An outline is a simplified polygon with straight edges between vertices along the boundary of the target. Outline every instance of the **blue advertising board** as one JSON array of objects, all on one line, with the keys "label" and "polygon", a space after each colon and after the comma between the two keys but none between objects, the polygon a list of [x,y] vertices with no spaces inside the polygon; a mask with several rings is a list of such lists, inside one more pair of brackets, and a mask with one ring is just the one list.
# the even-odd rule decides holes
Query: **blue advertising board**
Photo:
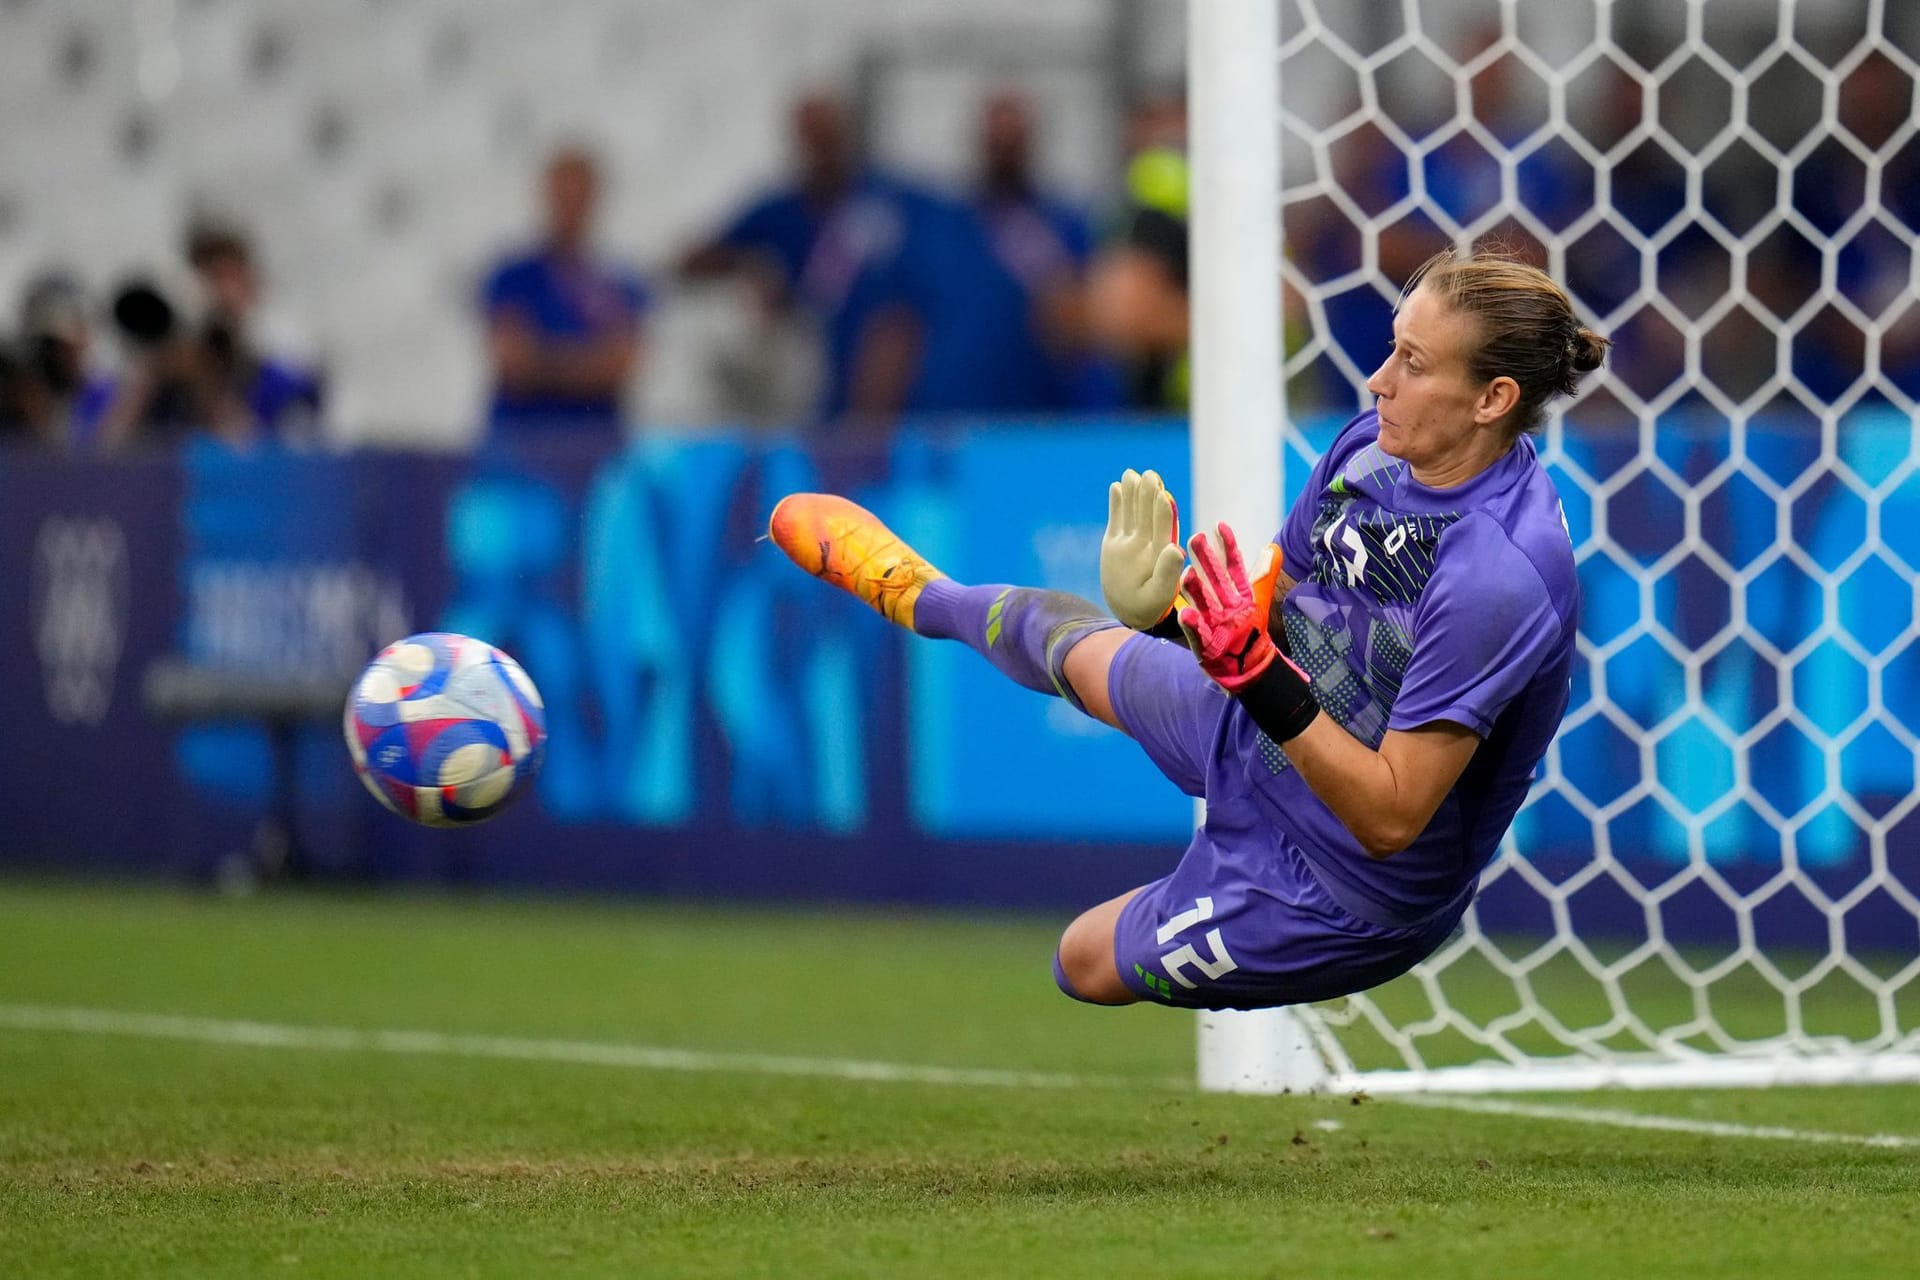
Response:
[{"label": "blue advertising board", "polygon": [[[794,570],[760,538],[772,503],[794,489],[827,488],[866,503],[961,581],[1040,585],[1095,598],[1106,486],[1126,466],[1158,469],[1187,509],[1187,438],[1181,423],[1044,423],[910,429],[879,443],[820,442],[761,434],[648,434],[616,456],[557,443],[465,458],[371,452],[330,456],[200,449],[129,463],[0,457],[0,635],[13,659],[0,668],[0,727],[13,765],[0,777],[0,863],[198,872],[258,814],[272,778],[259,725],[160,723],[140,703],[141,673],[171,654],[212,670],[344,674],[398,634],[435,627],[477,634],[515,653],[544,691],[552,740],[535,796],[487,827],[452,834],[407,828],[358,792],[331,721],[303,730],[296,753],[303,830],[317,875],[642,891],[1076,908],[1164,872],[1186,842],[1192,806],[1119,734],[1011,685],[960,645],[917,643]],[[1886,882],[1920,885],[1920,818],[1911,815],[1920,689],[1912,565],[1920,564],[1920,494],[1905,420],[1859,419],[1829,449],[1795,431],[1674,422],[1647,451],[1638,436],[1568,435],[1549,451],[1581,568],[1584,640],[1571,706],[1546,785],[1514,826],[1518,851],[1556,879],[1607,853],[1644,885],[1703,862],[1737,891],[1761,889],[1791,865],[1814,890],[1861,900],[1847,928],[1898,942],[1914,926]],[[1803,894],[1775,911],[1794,935],[1824,939],[1825,918]],[[1543,904],[1495,897],[1488,927],[1539,925]],[[1594,920],[1638,925],[1641,908],[1627,898],[1592,908]],[[1323,447],[1339,423],[1303,423],[1306,442]]]}]

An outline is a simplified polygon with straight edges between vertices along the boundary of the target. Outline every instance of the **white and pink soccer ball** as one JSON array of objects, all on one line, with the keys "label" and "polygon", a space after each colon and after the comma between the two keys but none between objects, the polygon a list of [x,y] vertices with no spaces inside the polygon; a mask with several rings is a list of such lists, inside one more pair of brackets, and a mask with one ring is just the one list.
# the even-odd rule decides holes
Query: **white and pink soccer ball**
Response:
[{"label": "white and pink soccer ball", "polygon": [[544,707],[536,687],[515,660],[486,642],[454,633],[430,632],[411,636],[381,650],[355,683],[345,709],[344,730],[356,774],[380,803],[402,816],[431,827],[468,825],[492,817],[524,790],[540,767],[546,739]]}]

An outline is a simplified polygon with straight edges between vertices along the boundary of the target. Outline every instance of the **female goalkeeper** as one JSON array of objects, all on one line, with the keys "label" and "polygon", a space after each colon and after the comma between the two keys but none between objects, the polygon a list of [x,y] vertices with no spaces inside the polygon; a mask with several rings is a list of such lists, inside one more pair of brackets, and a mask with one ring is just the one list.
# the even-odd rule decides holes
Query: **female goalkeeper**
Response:
[{"label": "female goalkeeper", "polygon": [[1171,782],[1206,801],[1206,819],[1172,874],[1085,911],[1064,931],[1054,970],[1062,991],[1086,1002],[1240,1008],[1315,1001],[1360,991],[1398,976],[1436,949],[1455,926],[1524,795],[1568,702],[1578,599],[1573,553],[1556,493],[1530,442],[1548,404],[1601,364],[1609,341],[1580,325],[1564,292],[1539,270],[1500,257],[1440,254],[1418,271],[1397,308],[1389,356],[1367,383],[1377,405],[1348,424],[1318,463],[1259,572],[1250,578],[1228,527],[1179,547],[1171,501],[1152,472],[1113,485],[1100,575],[1116,621],[1071,595],[999,585],[965,587],[943,576],[864,509],[834,495],[792,494],[772,512],[771,537],[792,560],[923,636],[963,640],[1022,686],[1057,695],[1134,738]]}]

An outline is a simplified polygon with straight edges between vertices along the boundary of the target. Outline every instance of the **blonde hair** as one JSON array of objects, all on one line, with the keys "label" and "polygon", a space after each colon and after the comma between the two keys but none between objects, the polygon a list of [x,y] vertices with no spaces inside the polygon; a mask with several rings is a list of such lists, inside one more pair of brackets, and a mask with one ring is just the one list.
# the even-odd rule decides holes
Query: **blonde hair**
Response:
[{"label": "blonde hair", "polygon": [[1403,300],[1419,288],[1427,288],[1453,310],[1474,320],[1477,331],[1465,357],[1470,377],[1483,384],[1501,376],[1512,378],[1519,387],[1519,400],[1511,415],[1513,435],[1536,432],[1544,421],[1546,405],[1557,396],[1574,394],[1583,375],[1601,367],[1612,341],[1581,324],[1565,291],[1542,271],[1498,251],[1461,254],[1450,248],[1428,259],[1412,276],[1402,293]]}]

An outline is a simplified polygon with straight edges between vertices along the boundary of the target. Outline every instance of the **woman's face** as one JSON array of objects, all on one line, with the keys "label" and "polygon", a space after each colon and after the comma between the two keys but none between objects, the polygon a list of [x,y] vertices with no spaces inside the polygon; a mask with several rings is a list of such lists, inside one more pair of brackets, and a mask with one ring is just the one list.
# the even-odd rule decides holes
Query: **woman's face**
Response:
[{"label": "woman's face", "polygon": [[1410,462],[1418,476],[1445,471],[1449,464],[1485,448],[1484,432],[1493,429],[1512,403],[1498,394],[1503,385],[1513,386],[1508,378],[1484,384],[1473,379],[1466,365],[1471,323],[1422,285],[1406,298],[1393,317],[1393,347],[1385,362],[1370,376],[1366,387],[1376,398],[1380,421],[1379,444],[1387,454]]}]

